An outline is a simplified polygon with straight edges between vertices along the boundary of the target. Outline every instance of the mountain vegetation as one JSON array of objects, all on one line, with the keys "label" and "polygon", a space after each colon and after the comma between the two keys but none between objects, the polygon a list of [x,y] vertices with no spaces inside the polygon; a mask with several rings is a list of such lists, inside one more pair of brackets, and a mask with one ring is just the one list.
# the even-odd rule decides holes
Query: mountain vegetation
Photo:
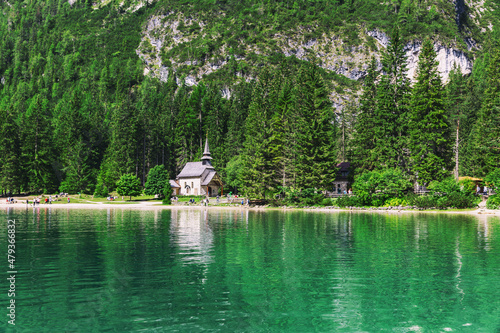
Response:
[{"label": "mountain vegetation", "polygon": [[[294,1],[226,0],[148,0],[103,1],[25,0],[0,3],[0,193],[82,192],[104,196],[116,190],[124,176],[132,174],[144,187],[149,171],[161,165],[172,179],[187,161],[199,160],[207,133],[215,165],[228,185],[255,197],[264,197],[292,188],[301,190],[311,187],[327,190],[336,174],[337,162],[352,161],[358,173],[389,168],[425,184],[445,179],[452,174],[484,177],[500,166],[500,113],[499,109],[500,55],[497,1],[394,0],[383,2],[372,0],[298,0]],[[455,67],[444,82],[439,75],[433,45],[440,44],[475,60],[470,75]],[[408,42],[423,41],[414,82],[408,77]],[[391,38],[387,48],[371,35],[380,33]]]}]

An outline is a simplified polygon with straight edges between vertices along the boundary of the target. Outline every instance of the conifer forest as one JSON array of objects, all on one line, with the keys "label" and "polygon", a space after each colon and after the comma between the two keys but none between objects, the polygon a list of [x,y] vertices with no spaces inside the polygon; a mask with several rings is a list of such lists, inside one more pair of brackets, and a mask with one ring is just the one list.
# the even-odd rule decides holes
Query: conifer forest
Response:
[{"label": "conifer forest", "polygon": [[[409,180],[424,185],[456,176],[485,177],[500,168],[500,1],[393,0],[384,2],[372,0],[142,0],[109,1],[83,0],[10,0],[0,3],[0,193],[86,193],[104,197],[115,190],[121,175],[133,173],[143,186],[151,169],[161,164],[173,180],[187,161],[200,161],[207,136],[214,165],[227,187],[255,198],[263,198],[284,188],[330,190],[339,162],[350,162],[355,177],[366,172],[396,170]],[[470,62],[470,69],[451,63],[444,77],[437,57],[440,47]],[[418,45],[418,57],[409,62],[409,45]]]}]

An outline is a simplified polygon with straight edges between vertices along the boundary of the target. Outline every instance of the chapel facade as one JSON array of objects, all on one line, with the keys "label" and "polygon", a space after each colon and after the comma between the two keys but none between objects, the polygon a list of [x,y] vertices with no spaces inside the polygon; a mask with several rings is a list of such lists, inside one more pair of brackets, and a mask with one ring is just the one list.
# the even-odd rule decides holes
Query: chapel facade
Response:
[{"label": "chapel facade", "polygon": [[208,197],[217,196],[220,190],[223,186],[222,180],[215,169],[212,165],[208,142],[208,138],[207,138],[201,162],[188,162],[177,176],[175,180],[169,180],[173,191],[173,195],[204,195]]}]

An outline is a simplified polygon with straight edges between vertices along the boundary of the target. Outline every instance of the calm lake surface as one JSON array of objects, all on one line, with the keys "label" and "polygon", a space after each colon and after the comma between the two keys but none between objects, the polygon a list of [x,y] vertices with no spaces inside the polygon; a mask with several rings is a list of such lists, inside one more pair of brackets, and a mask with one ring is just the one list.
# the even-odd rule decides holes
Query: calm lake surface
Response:
[{"label": "calm lake surface", "polygon": [[[43,207],[35,210],[3,209],[0,213],[1,228],[0,246],[3,256],[3,275],[7,277],[7,219],[16,219],[16,331],[23,332],[377,332],[500,332],[500,221],[498,217],[433,214],[336,213],[227,210],[136,210],[124,209],[68,210]],[[4,277],[1,331],[7,331],[8,282]]]}]

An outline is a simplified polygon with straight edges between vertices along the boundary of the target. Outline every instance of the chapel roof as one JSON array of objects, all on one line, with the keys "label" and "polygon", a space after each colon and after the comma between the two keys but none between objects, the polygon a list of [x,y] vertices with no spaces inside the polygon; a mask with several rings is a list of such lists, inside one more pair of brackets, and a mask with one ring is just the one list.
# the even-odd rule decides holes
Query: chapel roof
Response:
[{"label": "chapel roof", "polygon": [[214,170],[214,168],[210,165],[203,165],[202,162],[188,162],[184,167],[181,172],[177,175],[177,179],[181,178],[200,177],[201,177],[205,170]]}]

